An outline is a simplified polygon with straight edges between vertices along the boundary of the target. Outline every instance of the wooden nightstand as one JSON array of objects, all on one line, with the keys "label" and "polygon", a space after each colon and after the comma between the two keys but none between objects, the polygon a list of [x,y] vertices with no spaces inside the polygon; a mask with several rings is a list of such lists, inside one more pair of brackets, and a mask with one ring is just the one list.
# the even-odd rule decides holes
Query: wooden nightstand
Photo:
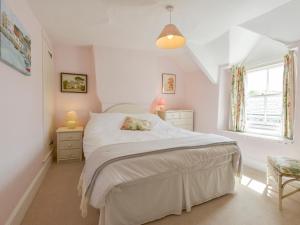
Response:
[{"label": "wooden nightstand", "polygon": [[162,111],[158,112],[158,114],[161,118],[162,119],[176,127],[182,128],[185,129],[192,131],[194,130],[193,127],[193,110],[165,110],[167,111]]},{"label": "wooden nightstand", "polygon": [[82,160],[82,152],[83,146],[82,148],[83,127],[78,127],[74,129],[70,129],[66,127],[61,127],[56,130],[57,136],[57,162],[65,160],[75,160],[77,159]]}]

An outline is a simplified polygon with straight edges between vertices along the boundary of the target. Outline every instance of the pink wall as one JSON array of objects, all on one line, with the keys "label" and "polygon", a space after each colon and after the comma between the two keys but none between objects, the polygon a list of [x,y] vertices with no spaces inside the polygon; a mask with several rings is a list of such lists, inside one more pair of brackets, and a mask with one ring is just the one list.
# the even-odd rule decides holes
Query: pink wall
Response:
[{"label": "pink wall", "polygon": [[188,73],[185,81],[186,99],[187,103],[190,108],[193,108],[195,113],[194,122],[194,126],[196,131],[203,132],[212,132],[216,131],[217,127],[217,123],[218,109],[218,86],[213,84],[202,71],[198,70],[200,71],[192,73]]},{"label": "pink wall", "polygon": [[[80,47],[63,45],[57,44],[54,48],[54,59],[56,78],[55,86],[56,90],[56,126],[58,127],[64,125],[66,113],[71,110],[73,110],[77,112],[80,125],[85,125],[89,117],[89,112],[100,112],[101,107],[96,92],[96,85],[94,65],[94,61],[91,47]],[[83,74],[88,74],[88,94],[78,93],[61,93],[60,88],[60,72],[78,73]]]},{"label": "pink wall", "polygon": [[[99,47],[85,47],[71,46],[60,44],[56,44],[54,48],[54,62],[56,78],[56,127],[64,125],[66,113],[70,110],[75,110],[78,115],[80,125],[85,125],[89,116],[89,112],[100,112],[101,109],[114,104],[128,102],[137,103],[150,108],[152,103],[157,97],[161,96],[165,98],[167,103],[167,108],[185,108],[186,104],[185,97],[185,73],[178,67],[174,61],[158,52],[107,48]],[[88,74],[88,94],[68,93],[60,93],[60,72],[81,73]],[[164,72],[176,74],[177,85],[176,86],[176,94],[161,94],[162,73]]]},{"label": "pink wall", "polygon": [[[166,108],[181,108],[185,106],[185,88],[184,84],[185,74],[172,60],[158,52],[154,51],[148,51],[121,49],[118,49],[99,47],[93,47],[97,80],[97,93],[101,100],[103,108],[114,104],[128,102],[137,103],[149,107],[154,99],[160,96],[164,97],[167,103]],[[162,73],[172,73],[176,74],[177,83],[176,88],[176,95],[168,94],[162,95],[161,92]]]},{"label": "pink wall", "polygon": [[[231,82],[229,73],[225,71],[221,76],[217,85],[212,84],[204,74],[199,73],[189,74],[190,75],[186,82],[187,97],[189,105],[196,109],[196,117],[195,126],[197,131],[204,132],[214,132],[231,138],[237,140],[240,147],[243,153],[243,160],[245,164],[261,170],[265,170],[266,164],[265,165],[267,155],[281,155],[288,156],[300,159],[300,122],[299,124],[300,116],[300,92],[297,90],[296,99],[296,105],[295,138],[294,143],[285,143],[287,142],[277,140],[251,136],[243,134],[238,134],[233,132],[223,131],[228,128],[229,120]],[[300,78],[298,75],[297,82],[297,86],[299,86]]]},{"label": "pink wall", "polygon": [[12,0],[7,2],[30,34],[32,41],[32,76],[26,77],[0,61],[0,81],[1,85],[0,92],[0,100],[1,104],[0,117],[0,122],[1,126],[0,133],[0,150],[1,154],[0,163],[1,167],[0,172],[0,224],[4,224],[7,219],[33,178],[42,166],[42,160],[45,153],[43,149],[43,119],[42,64],[42,30],[40,25],[33,15],[25,0]]}]

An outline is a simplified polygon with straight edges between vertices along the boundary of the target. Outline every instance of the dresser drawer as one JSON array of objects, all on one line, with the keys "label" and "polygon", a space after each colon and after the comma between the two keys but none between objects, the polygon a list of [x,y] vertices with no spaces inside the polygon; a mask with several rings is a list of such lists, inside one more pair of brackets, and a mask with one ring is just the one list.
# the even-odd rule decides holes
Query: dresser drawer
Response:
[{"label": "dresser drawer", "polygon": [[170,119],[166,121],[169,122],[173,125],[175,126],[184,125],[192,125],[193,123],[193,119],[191,118],[187,118],[183,119]]},{"label": "dresser drawer", "polygon": [[81,150],[82,146],[82,141],[80,140],[76,141],[76,140],[72,141],[60,141],[58,144],[58,148],[63,149],[71,149],[80,148]]},{"label": "dresser drawer", "polygon": [[182,125],[177,127],[179,127],[183,129],[184,129],[192,131],[194,130],[193,127],[193,125],[191,124],[187,125]]},{"label": "dresser drawer", "polygon": [[192,119],[193,117],[193,112],[191,111],[187,111],[185,112],[180,112],[179,115],[180,118],[188,118]]},{"label": "dresser drawer", "polygon": [[66,150],[59,150],[58,153],[58,158],[59,160],[68,159],[81,159],[82,155],[82,150],[80,149],[70,149]]},{"label": "dresser drawer", "polygon": [[193,131],[193,127],[194,119],[193,110],[168,110],[164,112],[159,112],[158,115],[168,123],[176,127],[177,127]]},{"label": "dresser drawer", "polygon": [[59,136],[59,140],[63,141],[72,140],[81,140],[82,136],[82,133],[80,132],[67,132],[63,133],[60,133]]},{"label": "dresser drawer", "polygon": [[168,112],[165,114],[165,118],[166,120],[171,119],[176,119],[180,118],[180,114],[176,112]]}]

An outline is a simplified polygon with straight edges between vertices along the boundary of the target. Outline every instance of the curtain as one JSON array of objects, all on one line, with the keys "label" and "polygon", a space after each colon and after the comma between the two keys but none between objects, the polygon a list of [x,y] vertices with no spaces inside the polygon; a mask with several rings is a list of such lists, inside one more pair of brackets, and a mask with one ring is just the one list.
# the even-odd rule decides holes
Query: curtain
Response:
[{"label": "curtain", "polygon": [[295,58],[294,51],[290,51],[284,58],[284,65],[283,86],[283,134],[285,138],[292,140],[293,138],[294,119],[295,97]]},{"label": "curtain", "polygon": [[242,132],[244,131],[245,123],[245,98],[244,83],[246,71],[244,66],[233,66],[231,70],[232,74],[232,80],[231,101],[231,130],[233,131]]}]

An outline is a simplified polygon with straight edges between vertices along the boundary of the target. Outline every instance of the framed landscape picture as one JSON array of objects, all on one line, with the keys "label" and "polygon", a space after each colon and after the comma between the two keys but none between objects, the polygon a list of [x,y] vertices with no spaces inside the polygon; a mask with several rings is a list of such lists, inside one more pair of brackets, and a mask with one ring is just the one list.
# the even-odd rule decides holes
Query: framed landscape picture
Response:
[{"label": "framed landscape picture", "polygon": [[87,93],[87,75],[85,74],[64,73],[63,73],[61,73],[61,92],[74,93]]},{"label": "framed landscape picture", "polygon": [[0,58],[3,62],[17,70],[25,75],[31,75],[31,39],[24,27],[8,6],[5,0],[0,0]]},{"label": "framed landscape picture", "polygon": [[162,76],[162,93],[165,94],[175,94],[176,86],[176,76],[175,74],[171,74],[163,73]]}]

